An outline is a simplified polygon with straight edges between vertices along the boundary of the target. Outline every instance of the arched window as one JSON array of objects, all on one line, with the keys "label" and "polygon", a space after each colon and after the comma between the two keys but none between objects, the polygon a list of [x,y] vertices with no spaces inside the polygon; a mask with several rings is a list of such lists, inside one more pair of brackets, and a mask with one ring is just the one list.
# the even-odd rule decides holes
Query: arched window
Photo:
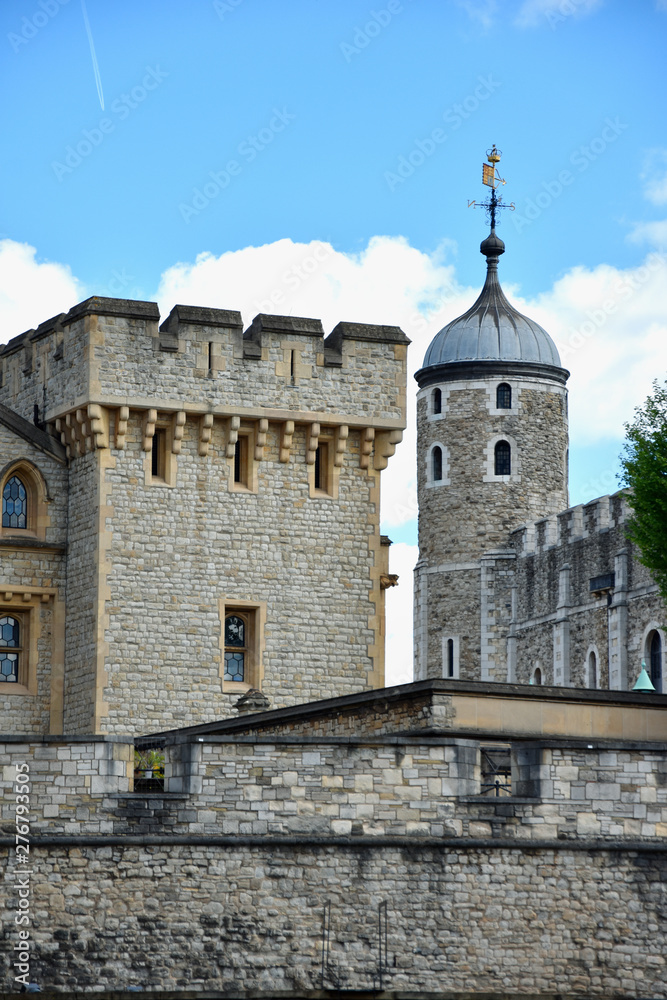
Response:
[{"label": "arched window", "polygon": [[510,444],[506,441],[500,441],[495,445],[494,460],[494,474],[497,476],[511,475],[511,449]]},{"label": "arched window", "polygon": [[651,680],[657,692],[662,692],[662,646],[661,637],[658,631],[654,631],[648,636],[647,649],[650,666],[649,672]]},{"label": "arched window", "polygon": [[7,615],[0,615],[0,683],[17,683],[19,678],[19,659],[21,651],[20,624],[17,618]]},{"label": "arched window", "polygon": [[540,667],[536,667],[533,672],[532,683],[535,685],[542,685],[542,672]]},{"label": "arched window", "polygon": [[588,655],[587,672],[587,686],[590,688],[597,688],[597,659],[595,651],[591,650]]},{"label": "arched window", "polygon": [[433,392],[432,397],[432,412],[435,414],[441,414],[442,410],[442,394],[440,389],[436,388]]},{"label": "arched window", "polygon": [[497,386],[496,397],[496,409],[511,409],[512,403],[512,393],[511,386],[506,383],[501,383]]},{"label": "arched window", "polygon": [[231,681],[244,682],[246,674],[246,654],[248,650],[247,641],[247,623],[244,617],[235,613],[225,617],[224,634],[225,651],[224,655],[225,659],[224,680]]},{"label": "arched window", "polygon": [[4,485],[2,500],[2,527],[16,529],[26,529],[28,514],[28,494],[25,483],[16,475],[12,475]]},{"label": "arched window", "polygon": [[432,478],[434,482],[438,482],[442,480],[442,470],[443,466],[442,449],[438,446],[434,446],[432,453]]}]

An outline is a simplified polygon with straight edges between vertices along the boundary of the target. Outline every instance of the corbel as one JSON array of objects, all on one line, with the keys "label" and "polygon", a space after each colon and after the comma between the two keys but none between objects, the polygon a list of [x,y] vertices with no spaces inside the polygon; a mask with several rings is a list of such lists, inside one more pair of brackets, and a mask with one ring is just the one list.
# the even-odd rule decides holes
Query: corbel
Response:
[{"label": "corbel", "polygon": [[347,447],[347,443],[349,435],[349,427],[346,425],[340,425],[335,432],[334,455],[333,463],[335,467],[342,467],[344,462],[344,455]]},{"label": "corbel", "polygon": [[83,455],[83,448],[78,426],[75,417],[74,413],[67,413],[65,417],[65,423],[68,433],[69,431],[70,442],[77,456]]},{"label": "corbel", "polygon": [[144,420],[143,437],[143,449],[146,453],[152,450],[152,442],[155,432],[157,417],[157,413],[156,409],[149,409],[146,413]]},{"label": "corbel", "polygon": [[239,416],[232,416],[229,420],[229,424],[228,428],[225,454],[228,459],[234,459],[235,455],[235,449],[238,439],[238,435],[241,421]]},{"label": "corbel", "polygon": [[96,449],[103,449],[108,447],[108,413],[98,404],[89,404],[87,410],[87,415],[90,421],[90,428],[94,443]]},{"label": "corbel", "polygon": [[13,598],[13,592],[9,591],[4,593],[4,601],[7,602],[11,602]]},{"label": "corbel", "polygon": [[370,467],[370,457],[372,452],[375,435],[375,429],[371,427],[367,427],[361,432],[360,451],[360,468],[367,469]]},{"label": "corbel", "polygon": [[290,454],[292,446],[295,425],[293,420],[287,420],[282,424],[281,431],[280,450],[279,459],[281,463],[288,463],[290,458]]},{"label": "corbel", "polygon": [[318,448],[320,434],[321,430],[320,423],[314,422],[309,426],[306,455],[306,464],[311,465],[315,464],[317,448]]},{"label": "corbel", "polygon": [[82,454],[86,454],[90,450],[92,450],[92,439],[90,436],[90,429],[87,418],[87,411],[82,408],[78,408],[75,412],[75,416],[79,429],[79,436],[82,448]]},{"label": "corbel", "polygon": [[182,442],[186,420],[186,415],[185,411],[178,411],[172,419],[172,436],[171,450],[174,455],[179,455],[181,452]]},{"label": "corbel", "polygon": [[267,418],[260,418],[257,429],[255,441],[255,446],[254,453],[255,461],[262,461],[265,447],[266,445],[269,422]]},{"label": "corbel", "polygon": [[207,413],[202,416],[200,421],[198,453],[202,457],[208,456],[209,447],[212,436],[214,417],[212,413]]},{"label": "corbel", "polygon": [[21,596],[22,602],[25,603],[29,603],[33,595],[29,592],[23,592]]},{"label": "corbel", "polygon": [[396,430],[384,431],[379,435],[374,460],[374,468],[379,471],[386,469],[389,459],[394,455],[397,444],[401,442],[403,434],[403,430],[397,429]]},{"label": "corbel", "polygon": [[127,427],[129,419],[129,407],[125,406],[122,406],[118,409],[116,421],[116,449],[123,450],[125,449],[126,441]]},{"label": "corbel", "polygon": [[47,593],[44,593],[40,594],[40,603],[45,604],[49,603],[51,595]]},{"label": "corbel", "polygon": [[70,442],[68,438],[67,430],[65,421],[58,417],[55,422],[55,428],[60,437],[61,443],[65,447],[67,459],[71,459],[71,451]]}]

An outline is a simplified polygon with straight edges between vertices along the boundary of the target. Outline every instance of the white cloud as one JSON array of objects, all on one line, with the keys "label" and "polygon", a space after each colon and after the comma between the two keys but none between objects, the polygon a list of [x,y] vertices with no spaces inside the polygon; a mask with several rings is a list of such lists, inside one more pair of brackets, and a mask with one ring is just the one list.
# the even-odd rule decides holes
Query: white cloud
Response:
[{"label": "white cloud", "polygon": [[498,6],[498,0],[457,0],[458,6],[465,10],[469,17],[480,25],[483,29],[487,30],[493,26]]},{"label": "white cloud", "polygon": [[667,247],[667,220],[659,220],[657,221],[639,223],[635,225],[628,238],[631,242],[639,244],[648,244],[654,247],[662,248]]},{"label": "white cloud", "polygon": [[59,312],[64,312],[85,297],[83,287],[73,275],[69,267],[60,263],[37,261],[35,247],[4,238],[0,243],[0,343],[5,343],[18,334],[39,324]]},{"label": "white cloud", "polygon": [[520,27],[534,27],[546,23],[552,28],[569,17],[580,17],[591,13],[603,4],[605,0],[524,0],[514,22]]},{"label": "white cloud", "polygon": [[644,196],[654,204],[659,205],[667,204],[667,148],[655,148],[647,152],[643,169],[640,176],[644,186]]}]

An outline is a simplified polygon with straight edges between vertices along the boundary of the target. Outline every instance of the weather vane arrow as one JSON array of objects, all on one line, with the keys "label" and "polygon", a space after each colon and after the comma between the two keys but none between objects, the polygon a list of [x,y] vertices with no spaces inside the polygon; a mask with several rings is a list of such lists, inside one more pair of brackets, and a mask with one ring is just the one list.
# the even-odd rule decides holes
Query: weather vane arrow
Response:
[{"label": "weather vane arrow", "polygon": [[491,149],[487,151],[487,163],[483,164],[482,173],[482,183],[493,190],[489,201],[478,203],[474,200],[468,200],[468,207],[481,207],[487,210],[491,229],[495,231],[496,221],[496,212],[501,209],[515,210],[515,203],[504,204],[496,192],[499,184],[505,185],[506,181],[498,173],[496,167],[502,155],[494,144]]}]

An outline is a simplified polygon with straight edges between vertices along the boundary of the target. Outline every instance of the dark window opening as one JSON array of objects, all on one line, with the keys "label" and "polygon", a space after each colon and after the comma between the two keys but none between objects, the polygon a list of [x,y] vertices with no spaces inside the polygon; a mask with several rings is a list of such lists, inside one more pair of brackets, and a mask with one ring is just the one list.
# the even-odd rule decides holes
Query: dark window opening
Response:
[{"label": "dark window opening", "polygon": [[499,441],[495,447],[494,461],[495,475],[500,476],[511,475],[511,449],[508,441]]},{"label": "dark window opening", "polygon": [[440,414],[442,411],[442,394],[440,389],[436,388],[433,393],[433,414]]},{"label": "dark window opening", "polygon": [[247,485],[248,481],[248,464],[247,460],[248,452],[248,439],[245,437],[239,437],[235,445],[234,458],[234,482],[243,485]]},{"label": "dark window opening", "polygon": [[328,493],[329,487],[328,450],[328,443],[320,443],[317,448],[315,453],[314,476],[314,489]]},{"label": "dark window opening", "polygon": [[2,615],[0,619],[0,683],[17,683],[19,679],[19,658],[21,650],[20,639],[20,625],[18,619],[8,615]]},{"label": "dark window opening", "polygon": [[151,473],[154,478],[165,479],[165,460],[166,438],[166,430],[163,428],[156,428],[152,440],[151,469]]},{"label": "dark window opening", "polygon": [[438,446],[433,448],[432,457],[432,475],[433,481],[437,482],[442,480],[442,469],[443,465],[442,454],[442,449]]},{"label": "dark window opening", "polygon": [[512,403],[512,393],[511,386],[506,383],[502,383],[497,386],[496,401],[496,409],[511,409]]},{"label": "dark window opening", "polygon": [[591,651],[589,654],[588,671],[588,686],[594,689],[597,685],[597,660],[595,652]]},{"label": "dark window opening", "polygon": [[656,692],[662,692],[662,659],[661,638],[659,632],[655,631],[652,634],[649,648],[650,668],[650,677]]},{"label": "dark window opening", "polygon": [[213,368],[213,342],[208,342],[208,368],[210,372]]},{"label": "dark window opening", "polygon": [[447,675],[450,679],[454,677],[454,640],[450,638],[447,641]]},{"label": "dark window opening", "polygon": [[535,686],[536,685],[542,686],[542,674],[541,670],[538,666],[534,671],[532,682]]},{"label": "dark window opening", "polygon": [[21,529],[27,529],[28,494],[25,485],[18,476],[12,476],[6,483],[3,490],[2,507],[2,527]]}]

